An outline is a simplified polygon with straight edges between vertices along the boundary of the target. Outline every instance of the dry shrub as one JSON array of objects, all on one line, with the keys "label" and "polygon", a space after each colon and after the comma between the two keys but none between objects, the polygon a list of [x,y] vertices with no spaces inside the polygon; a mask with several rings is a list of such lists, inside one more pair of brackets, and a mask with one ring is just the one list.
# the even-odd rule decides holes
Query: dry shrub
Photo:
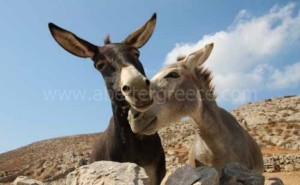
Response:
[{"label": "dry shrub", "polygon": [[296,130],[300,130],[300,125],[294,124],[293,125]]},{"label": "dry shrub", "polygon": [[287,139],[291,136],[289,135],[288,134],[284,136],[283,139]]},{"label": "dry shrub", "polygon": [[279,128],[276,128],[275,131],[276,132],[280,134],[283,132],[283,129]]},{"label": "dry shrub", "polygon": [[282,114],[282,117],[286,117],[290,116],[290,114],[286,112]]},{"label": "dry shrub", "polygon": [[277,145],[272,142],[268,140],[263,140],[262,142],[267,145],[271,146],[275,146]]},{"label": "dry shrub", "polygon": [[266,127],[265,129],[267,133],[272,133],[272,127]]},{"label": "dry shrub", "polygon": [[291,134],[291,130],[286,130],[285,133],[286,135],[290,135]]}]

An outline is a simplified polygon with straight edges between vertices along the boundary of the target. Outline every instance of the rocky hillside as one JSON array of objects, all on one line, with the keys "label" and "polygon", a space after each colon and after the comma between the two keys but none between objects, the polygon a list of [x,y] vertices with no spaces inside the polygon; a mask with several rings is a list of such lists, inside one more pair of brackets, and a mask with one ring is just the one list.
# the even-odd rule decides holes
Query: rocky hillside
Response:
[{"label": "rocky hillside", "polygon": [[237,109],[232,112],[233,114],[244,127],[258,142],[262,147],[270,147],[274,146],[286,149],[290,149],[299,150],[300,148],[300,96],[288,96],[281,98],[267,99],[263,101],[257,103],[253,103],[247,104]]},{"label": "rocky hillside", "polygon": [[73,170],[77,167],[87,163],[95,140],[98,138],[99,134],[87,134],[83,135],[79,135],[73,136],[63,137],[42,141],[36,142],[27,146],[11,151],[6,153],[0,154],[0,182],[8,182],[13,180],[16,176],[23,175],[29,176],[40,180],[49,181],[53,180],[58,179]]},{"label": "rocky hillside", "polygon": [[[12,181],[16,177],[22,175],[30,176],[32,178],[49,182],[57,180],[65,176],[68,172],[72,171],[77,167],[87,163],[94,142],[100,134],[87,134],[83,135],[64,137],[37,142],[32,144],[6,153],[0,154],[0,183]],[[300,96],[287,96],[289,97],[274,98],[254,103],[249,103],[231,112],[246,130],[256,139],[262,148],[264,155],[277,154],[296,154],[292,156],[297,160],[300,159]],[[183,165],[187,162],[187,156],[190,145],[193,139],[194,131],[190,120],[173,124],[159,132],[161,137],[166,154],[167,165],[168,171],[172,172],[176,168]]]}]

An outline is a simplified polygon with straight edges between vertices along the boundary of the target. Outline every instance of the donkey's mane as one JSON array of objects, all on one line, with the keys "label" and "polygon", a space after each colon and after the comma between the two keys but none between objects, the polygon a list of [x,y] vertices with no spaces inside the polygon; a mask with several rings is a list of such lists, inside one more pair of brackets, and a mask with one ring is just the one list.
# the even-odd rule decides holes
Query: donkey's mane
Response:
[{"label": "donkey's mane", "polygon": [[[197,76],[197,78],[201,80],[202,81],[202,85],[206,93],[209,93],[210,96],[211,94],[214,99],[216,98],[214,94],[214,86],[212,82],[213,76],[211,72],[211,71],[206,68],[202,66],[201,67],[197,67],[195,70],[195,72]],[[181,55],[177,57],[177,62],[179,62],[183,61],[186,57],[187,56]]]},{"label": "donkey's mane", "polygon": [[177,56],[176,61],[177,59],[177,62],[184,60],[186,57],[185,55],[181,55]]},{"label": "donkey's mane", "polygon": [[212,82],[213,76],[210,70],[202,66],[197,68],[196,67],[195,71],[198,78],[202,81],[202,85],[206,92],[210,94],[208,95],[212,95],[213,98],[216,98],[214,94],[214,86]]},{"label": "donkey's mane", "polygon": [[110,36],[108,34],[104,39],[104,44],[107,45],[105,44],[110,44],[111,43]]}]

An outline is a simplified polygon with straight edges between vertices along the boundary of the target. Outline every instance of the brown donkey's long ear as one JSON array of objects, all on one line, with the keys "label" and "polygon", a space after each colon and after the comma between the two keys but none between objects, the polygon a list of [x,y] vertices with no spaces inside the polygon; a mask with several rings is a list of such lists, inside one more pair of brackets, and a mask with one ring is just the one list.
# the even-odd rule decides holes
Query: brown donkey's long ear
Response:
[{"label": "brown donkey's long ear", "polygon": [[156,13],[154,13],[150,19],[141,27],[134,32],[129,35],[123,42],[124,43],[135,47],[138,48],[142,47],[149,39],[151,36],[155,28],[156,24]]},{"label": "brown donkey's long ear", "polygon": [[207,59],[210,55],[212,51],[214,45],[215,44],[211,43],[204,46],[204,47],[189,55],[188,56],[185,60],[186,64],[189,68],[193,68],[197,66],[201,66]]},{"label": "brown donkey's long ear", "polygon": [[49,23],[48,25],[51,33],[52,35],[59,45],[69,52],[79,57],[88,58],[92,58],[94,55],[98,47],[78,37],[74,34],[70,32],[59,27],[52,23]]}]

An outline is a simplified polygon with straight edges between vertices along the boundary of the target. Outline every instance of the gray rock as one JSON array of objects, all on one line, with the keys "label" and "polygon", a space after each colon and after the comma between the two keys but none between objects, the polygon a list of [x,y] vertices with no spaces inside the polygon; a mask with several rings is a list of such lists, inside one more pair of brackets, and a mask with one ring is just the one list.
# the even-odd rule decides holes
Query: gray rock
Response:
[{"label": "gray rock", "polygon": [[0,178],[6,176],[6,172],[4,171],[0,171]]},{"label": "gray rock", "polygon": [[189,166],[185,166],[180,168],[179,168],[167,179],[166,184],[167,185],[191,185],[195,184],[208,185],[218,185],[219,183],[219,177],[218,173],[216,169],[211,167],[200,167],[195,169]]},{"label": "gray rock", "polygon": [[64,178],[62,179],[61,179],[54,181],[48,182],[44,182],[44,185],[66,185],[66,179]]},{"label": "gray rock", "polygon": [[200,178],[199,176],[193,168],[189,166],[184,166],[180,168],[179,168],[171,175],[169,177],[166,182],[166,185],[191,185],[199,180]]},{"label": "gray rock", "polygon": [[150,185],[150,180],[146,173],[144,169],[133,163],[121,163],[109,161],[100,161],[87,165],[83,166],[68,174],[66,181],[66,185],[75,185],[79,184],[90,185],[94,185],[98,184],[105,185]]},{"label": "gray rock", "polygon": [[218,185],[219,183],[219,176],[218,172],[215,168],[211,167],[200,167],[195,169],[198,175],[200,175],[200,180],[196,183],[199,183],[201,185]]},{"label": "gray rock", "polygon": [[235,163],[230,163],[232,164],[227,164],[224,169],[223,167],[222,173],[222,176],[220,180],[220,184],[223,185],[233,185],[237,184],[244,185],[264,185],[264,176],[254,171],[250,170],[243,166],[239,164]]},{"label": "gray rock", "polygon": [[287,172],[291,172],[295,171],[295,165],[293,164],[288,164],[284,166],[285,171]]},{"label": "gray rock", "polygon": [[29,178],[25,176],[21,176],[17,177],[13,183],[15,185],[43,185],[43,183],[39,181],[32,179]]},{"label": "gray rock", "polygon": [[264,185],[284,185],[282,180],[276,177],[272,177],[274,178],[270,178],[265,181]]}]

